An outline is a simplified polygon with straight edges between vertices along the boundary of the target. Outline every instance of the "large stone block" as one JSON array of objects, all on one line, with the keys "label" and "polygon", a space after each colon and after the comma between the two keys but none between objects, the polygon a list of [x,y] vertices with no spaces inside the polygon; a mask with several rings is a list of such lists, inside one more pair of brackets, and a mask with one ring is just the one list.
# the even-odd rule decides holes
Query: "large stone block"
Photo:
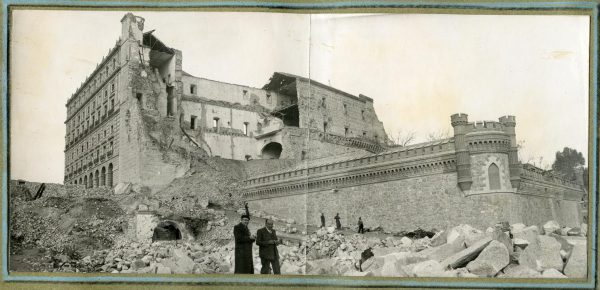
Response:
[{"label": "large stone block", "polygon": [[440,246],[429,248],[419,252],[423,255],[427,256],[429,259],[441,262],[445,259],[465,249],[464,238],[460,237],[451,243],[447,243]]},{"label": "large stone block", "polygon": [[564,273],[567,277],[572,278],[586,278],[588,270],[587,267],[587,246],[584,244],[576,244],[573,249],[564,269]]},{"label": "large stone block", "polygon": [[492,240],[490,237],[484,237],[483,239],[469,247],[447,258],[441,262],[441,266],[445,269],[449,267],[450,268],[455,269],[464,265],[476,258],[479,254]]},{"label": "large stone block", "polygon": [[544,234],[547,235],[551,234],[552,233],[556,233],[560,234],[560,228],[561,228],[559,223],[553,220],[546,222],[543,226]]},{"label": "large stone block", "polygon": [[476,259],[467,264],[467,268],[471,274],[475,274],[479,276],[492,277],[509,264],[509,254],[508,250],[504,244],[498,241],[492,240],[488,246],[482,251]]}]

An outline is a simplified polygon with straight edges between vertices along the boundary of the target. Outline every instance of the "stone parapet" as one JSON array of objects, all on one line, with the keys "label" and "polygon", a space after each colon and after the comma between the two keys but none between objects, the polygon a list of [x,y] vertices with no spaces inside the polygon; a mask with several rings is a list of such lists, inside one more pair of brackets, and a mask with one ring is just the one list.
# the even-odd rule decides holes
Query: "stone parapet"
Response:
[{"label": "stone parapet", "polygon": [[243,196],[247,199],[261,199],[276,196],[288,195],[326,189],[335,190],[339,188],[374,183],[425,175],[439,174],[449,172],[454,172],[456,168],[453,151],[439,152],[426,155],[411,155],[406,151],[399,151],[386,154],[382,154],[329,164],[273,174],[245,180],[246,191]]}]

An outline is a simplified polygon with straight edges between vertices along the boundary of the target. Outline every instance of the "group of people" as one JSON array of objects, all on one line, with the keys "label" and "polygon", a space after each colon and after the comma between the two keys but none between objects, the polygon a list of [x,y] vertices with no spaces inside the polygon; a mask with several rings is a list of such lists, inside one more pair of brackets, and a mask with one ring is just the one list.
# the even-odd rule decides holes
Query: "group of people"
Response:
[{"label": "group of people", "polygon": [[[364,234],[364,225],[361,217],[359,217],[358,222],[358,233]],[[342,228],[340,220],[339,213],[336,213],[335,217],[334,217],[336,225],[336,229],[339,230]],[[320,218],[321,224],[321,228],[325,227],[325,217],[323,213],[322,212]]]},{"label": "group of people", "polygon": [[[259,246],[259,256],[262,264],[260,274],[268,274],[272,272],[274,274],[280,274],[279,256],[277,246],[282,244],[282,239],[278,238],[275,230],[273,227],[273,220],[269,219],[265,219],[265,226],[257,231],[256,235],[252,234],[248,227],[250,219],[250,215],[247,203],[245,205],[245,212],[241,217],[240,223],[234,226],[235,252],[235,266],[234,273],[239,274],[254,274],[254,268],[252,250],[253,242]],[[358,233],[364,234],[364,225],[361,217],[358,218]],[[336,225],[336,229],[341,230],[341,224],[339,214],[337,212],[335,218]],[[321,223],[321,227],[325,227],[325,217],[322,212],[320,217]]]},{"label": "group of people", "polygon": [[280,274],[279,256],[278,252],[277,245],[282,244],[282,240],[278,238],[275,230],[273,227],[273,221],[268,218],[265,222],[265,226],[257,231],[256,235],[252,234],[248,227],[250,216],[247,203],[245,205],[245,214],[242,214],[240,223],[234,226],[235,252],[235,262],[234,273],[239,274],[254,274],[254,268],[252,250],[252,245],[255,241],[259,248],[259,255],[262,265],[260,274],[268,274],[272,271],[273,274]]}]

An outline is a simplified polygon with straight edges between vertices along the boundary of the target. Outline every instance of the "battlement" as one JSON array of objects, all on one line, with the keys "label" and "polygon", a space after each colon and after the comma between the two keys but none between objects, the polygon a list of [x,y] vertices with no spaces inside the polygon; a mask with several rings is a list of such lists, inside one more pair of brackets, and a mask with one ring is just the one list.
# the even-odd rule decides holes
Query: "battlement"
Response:
[{"label": "battlement", "polygon": [[470,131],[471,132],[478,132],[497,131],[503,131],[504,127],[503,126],[500,122],[492,121],[476,121],[478,122],[469,123]]},{"label": "battlement", "polygon": [[503,126],[508,127],[515,127],[516,125],[516,120],[515,116],[507,115],[508,116],[503,116],[499,118],[499,121]]},{"label": "battlement", "polygon": [[468,122],[468,115],[463,113],[459,113],[451,115],[451,123],[453,127],[459,125],[466,125]]}]

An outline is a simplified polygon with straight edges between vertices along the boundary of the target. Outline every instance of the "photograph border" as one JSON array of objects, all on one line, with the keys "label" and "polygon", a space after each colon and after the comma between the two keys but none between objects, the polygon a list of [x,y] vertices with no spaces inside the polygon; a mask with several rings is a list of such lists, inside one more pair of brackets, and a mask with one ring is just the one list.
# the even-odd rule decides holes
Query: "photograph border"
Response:
[{"label": "photograph border", "polygon": [[[2,134],[3,139],[2,166],[2,281],[7,282],[27,282],[114,283],[118,282],[133,283],[190,283],[213,284],[217,283],[255,285],[284,286],[307,285],[311,286],[370,287],[422,287],[533,288],[594,288],[596,283],[597,257],[598,128],[598,41],[599,7],[597,2],[575,1],[547,2],[535,1],[523,2],[459,1],[448,2],[444,1],[401,2],[397,1],[347,1],[287,2],[221,1],[200,2],[180,1],[175,2],[157,1],[98,1],[82,2],[78,1],[4,0],[2,10],[3,63],[2,72],[2,115],[3,119]],[[40,273],[8,273],[8,208],[9,158],[8,154],[9,122],[8,72],[10,12],[14,9],[57,9],[114,10],[118,9],[153,10],[235,11],[252,12],[327,13],[375,12],[443,14],[549,14],[590,15],[589,84],[589,146],[588,155],[590,191],[588,198],[589,209],[588,214],[588,279],[546,279],[448,278],[349,277],[335,276],[284,275],[280,277],[224,274],[190,275],[149,275],[119,274],[118,276],[107,273],[84,274],[54,273],[47,275]]]}]

